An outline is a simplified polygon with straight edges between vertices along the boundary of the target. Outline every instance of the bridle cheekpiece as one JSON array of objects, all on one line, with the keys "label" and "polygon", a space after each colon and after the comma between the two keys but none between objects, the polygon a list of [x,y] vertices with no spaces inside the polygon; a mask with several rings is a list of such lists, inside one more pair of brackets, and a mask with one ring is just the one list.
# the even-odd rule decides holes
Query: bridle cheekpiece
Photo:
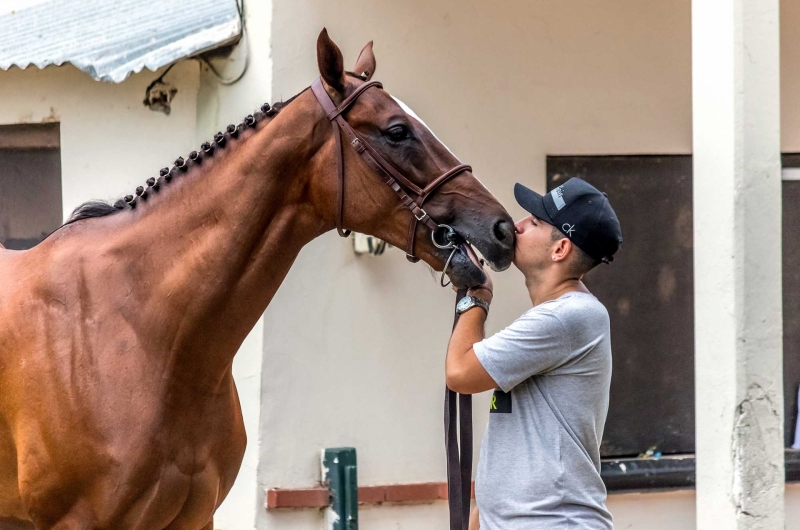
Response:
[{"label": "bridle cheekpiece", "polygon": [[[340,236],[347,237],[351,232],[343,228],[344,202],[344,156],[342,134],[361,157],[383,180],[398,196],[402,204],[411,211],[413,218],[410,223],[406,253],[407,259],[412,262],[419,261],[414,252],[416,232],[419,222],[429,228],[434,246],[443,249],[453,249],[442,273],[442,283],[449,263],[459,246],[456,242],[456,232],[452,227],[435,222],[423,208],[425,201],[444,183],[463,172],[472,170],[471,165],[459,164],[438,177],[423,188],[416,185],[398,171],[364,139],[359,136],[342,115],[365,92],[372,87],[383,88],[379,81],[368,81],[358,87],[337,107],[323,86],[322,78],[317,78],[311,85],[312,90],[331,123],[336,144],[338,179],[338,187],[336,213],[336,227]],[[442,241],[437,241],[437,232],[445,231]]]}]

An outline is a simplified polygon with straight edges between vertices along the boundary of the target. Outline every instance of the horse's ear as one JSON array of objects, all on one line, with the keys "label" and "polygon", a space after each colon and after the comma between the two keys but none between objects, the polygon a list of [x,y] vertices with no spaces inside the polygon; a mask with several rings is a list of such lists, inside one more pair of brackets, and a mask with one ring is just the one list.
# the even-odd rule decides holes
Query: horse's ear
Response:
[{"label": "horse's ear", "polygon": [[366,77],[367,82],[371,79],[376,69],[376,60],[373,51],[373,41],[370,41],[362,50],[359,56],[353,71],[357,74]]},{"label": "horse's ear", "polygon": [[317,45],[317,55],[319,71],[324,81],[331,87],[341,94],[345,92],[345,74],[342,53],[335,43],[330,38],[326,28],[323,28],[318,38]]}]

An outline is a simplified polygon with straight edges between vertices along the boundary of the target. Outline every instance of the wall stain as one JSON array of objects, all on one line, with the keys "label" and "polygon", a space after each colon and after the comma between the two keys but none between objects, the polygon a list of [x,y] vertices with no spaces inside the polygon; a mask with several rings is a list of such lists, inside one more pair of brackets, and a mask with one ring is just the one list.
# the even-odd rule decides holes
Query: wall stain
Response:
[{"label": "wall stain", "polygon": [[663,303],[668,303],[672,301],[677,287],[677,281],[674,269],[670,265],[665,265],[660,270],[658,278],[658,292],[659,300]]}]

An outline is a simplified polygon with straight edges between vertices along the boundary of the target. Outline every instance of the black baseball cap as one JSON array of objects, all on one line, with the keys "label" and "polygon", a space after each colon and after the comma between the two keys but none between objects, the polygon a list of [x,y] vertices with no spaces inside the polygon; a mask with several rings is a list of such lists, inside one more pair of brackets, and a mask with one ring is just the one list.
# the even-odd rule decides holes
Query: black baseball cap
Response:
[{"label": "black baseball cap", "polygon": [[577,246],[591,257],[606,263],[612,261],[623,240],[620,225],[616,215],[608,200],[607,195],[582,179],[574,177],[543,196],[518,183],[514,186],[515,199],[523,208],[543,221],[556,227]]}]

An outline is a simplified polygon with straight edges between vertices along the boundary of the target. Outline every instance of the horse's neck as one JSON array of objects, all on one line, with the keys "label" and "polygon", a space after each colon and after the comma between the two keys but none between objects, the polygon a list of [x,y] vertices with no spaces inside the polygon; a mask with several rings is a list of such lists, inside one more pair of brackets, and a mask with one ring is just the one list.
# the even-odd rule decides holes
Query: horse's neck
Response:
[{"label": "horse's neck", "polygon": [[201,384],[217,384],[227,374],[236,351],[271,300],[303,246],[327,229],[310,208],[305,195],[309,176],[290,142],[282,140],[280,115],[274,121],[246,134],[223,151],[183,176],[178,176],[159,193],[138,206],[126,228],[120,231],[121,244],[117,247],[126,252],[131,266],[127,274],[145,291],[136,298],[140,305],[142,333],[159,334],[154,341],[159,350],[169,345],[170,365],[180,376]]}]

